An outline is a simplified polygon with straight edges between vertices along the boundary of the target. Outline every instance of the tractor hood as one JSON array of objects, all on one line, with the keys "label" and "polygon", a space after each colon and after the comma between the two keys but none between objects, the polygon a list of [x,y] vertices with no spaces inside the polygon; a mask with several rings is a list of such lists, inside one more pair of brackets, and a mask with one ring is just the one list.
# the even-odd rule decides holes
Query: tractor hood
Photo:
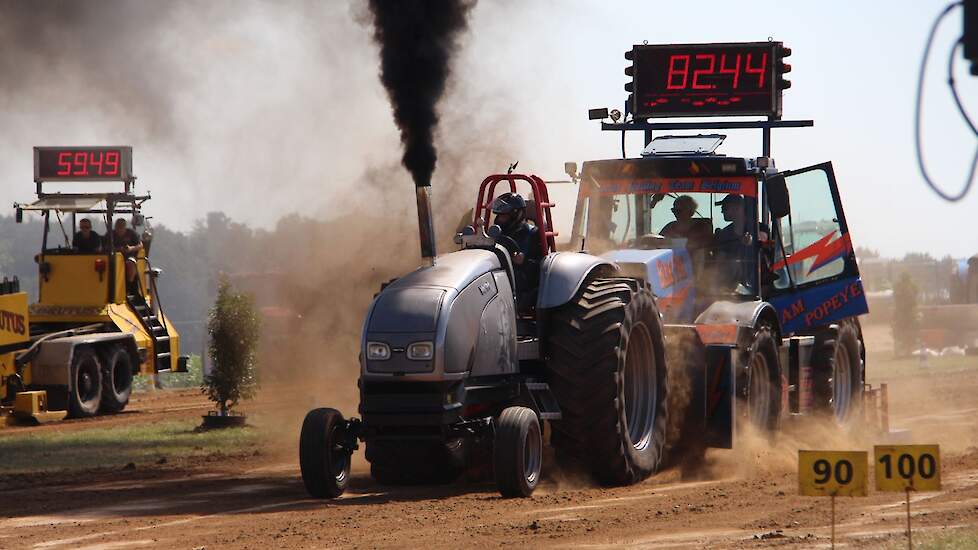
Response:
[{"label": "tractor hood", "polygon": [[389,284],[376,297],[365,320],[361,351],[361,370],[364,377],[406,376],[419,380],[436,380],[459,377],[471,370],[479,370],[479,365],[508,365],[510,360],[497,361],[495,355],[515,356],[515,317],[513,299],[508,277],[496,254],[489,250],[466,249],[438,257],[433,266],[422,267]]},{"label": "tractor hood", "polygon": [[602,254],[603,258],[610,260],[619,265],[625,275],[647,280],[657,298],[657,304],[666,323],[692,323],[694,312],[695,290],[692,276],[693,272],[691,258],[684,245],[673,249],[659,249],[645,250],[637,249],[615,250]]}]

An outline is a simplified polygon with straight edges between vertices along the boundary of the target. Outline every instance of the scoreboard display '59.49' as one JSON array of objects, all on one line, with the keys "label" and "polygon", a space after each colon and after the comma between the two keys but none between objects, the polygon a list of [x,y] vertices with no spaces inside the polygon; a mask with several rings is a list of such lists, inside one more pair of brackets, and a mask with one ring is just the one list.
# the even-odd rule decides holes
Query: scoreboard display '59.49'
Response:
[{"label": "scoreboard display '59.49'", "polygon": [[131,181],[133,177],[132,172],[132,149],[128,146],[117,146],[113,147],[34,147],[35,182],[51,181]]},{"label": "scoreboard display '59.49'", "polygon": [[624,87],[631,93],[629,106],[634,118],[700,116],[757,115],[779,118],[781,114],[781,91],[791,85],[781,77],[791,69],[782,59],[791,53],[781,42],[759,42],[753,43],[658,45],[637,45],[624,56],[633,63],[624,73],[634,79]]}]

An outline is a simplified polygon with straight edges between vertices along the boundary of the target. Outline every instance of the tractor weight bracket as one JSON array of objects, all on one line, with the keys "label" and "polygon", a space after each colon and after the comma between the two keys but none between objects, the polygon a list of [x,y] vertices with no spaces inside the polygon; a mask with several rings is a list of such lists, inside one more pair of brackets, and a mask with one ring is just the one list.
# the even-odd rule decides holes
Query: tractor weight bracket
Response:
[{"label": "tractor weight bracket", "polygon": [[344,437],[336,444],[351,454],[359,448],[358,440],[362,439],[363,431],[362,421],[358,418],[354,418],[346,419],[343,433]]}]

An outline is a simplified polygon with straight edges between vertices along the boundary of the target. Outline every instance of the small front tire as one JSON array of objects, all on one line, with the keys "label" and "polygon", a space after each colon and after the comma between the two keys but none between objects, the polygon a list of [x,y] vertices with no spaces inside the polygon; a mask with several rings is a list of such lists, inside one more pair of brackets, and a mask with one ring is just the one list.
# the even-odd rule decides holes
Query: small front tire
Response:
[{"label": "small front tire", "polygon": [[317,408],[307,414],[302,426],[300,438],[300,467],[303,481],[308,493],[315,498],[336,498],[343,494],[349,482],[352,453],[342,446],[346,428],[346,422],[339,411],[329,408]]},{"label": "small front tire", "polygon": [[542,464],[542,439],[539,419],[534,411],[525,407],[510,407],[503,410],[496,423],[493,450],[493,467],[497,487],[501,495],[508,498],[519,497],[529,497],[535,489],[539,481]]}]

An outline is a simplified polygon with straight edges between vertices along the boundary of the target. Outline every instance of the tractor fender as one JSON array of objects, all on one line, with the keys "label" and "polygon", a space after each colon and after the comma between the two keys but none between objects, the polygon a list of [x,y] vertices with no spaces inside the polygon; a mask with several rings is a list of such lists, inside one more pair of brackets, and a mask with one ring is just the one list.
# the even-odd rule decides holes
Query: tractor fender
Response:
[{"label": "tractor fender", "polygon": [[614,272],[618,271],[616,264],[602,258],[588,254],[573,252],[559,252],[548,255],[541,266],[540,286],[538,293],[537,309],[555,308],[569,302],[575,295],[587,277],[597,269],[604,268]]},{"label": "tractor fender", "polygon": [[49,340],[41,343],[36,357],[30,363],[31,374],[30,381],[30,386],[68,386],[71,391],[71,383],[70,368],[76,348],[83,346],[91,346],[95,347],[118,342],[123,343],[135,361],[138,361],[138,351],[133,334],[110,332],[68,336]]},{"label": "tractor fender", "polygon": [[780,343],[781,328],[776,311],[771,304],[765,301],[756,301],[736,302],[719,300],[713,303],[695,319],[695,326],[712,325],[737,325],[737,344],[745,346],[750,344],[753,334],[753,330],[762,322],[770,323],[776,338]]}]

